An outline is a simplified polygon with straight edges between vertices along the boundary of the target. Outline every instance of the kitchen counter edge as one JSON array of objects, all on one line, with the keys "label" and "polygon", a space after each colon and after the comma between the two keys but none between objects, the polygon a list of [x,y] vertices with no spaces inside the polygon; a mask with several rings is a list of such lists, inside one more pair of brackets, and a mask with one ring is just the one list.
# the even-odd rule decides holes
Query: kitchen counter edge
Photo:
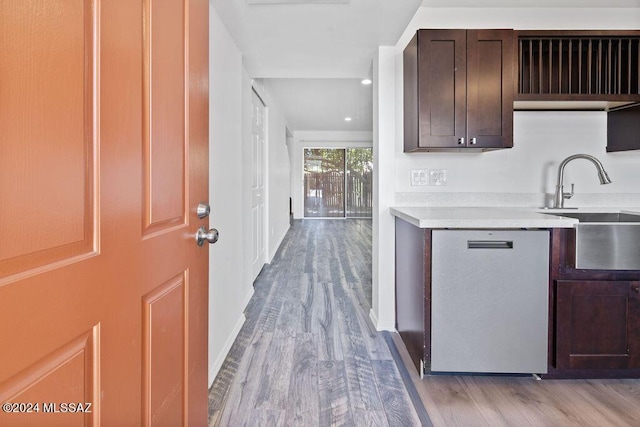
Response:
[{"label": "kitchen counter edge", "polygon": [[559,216],[564,212],[623,212],[636,213],[640,212],[640,208],[587,208],[556,210],[541,208],[525,208],[521,207],[515,208],[493,207],[439,207],[403,206],[403,207],[390,207],[390,213],[395,216],[420,228],[572,228],[579,223],[577,219]]}]

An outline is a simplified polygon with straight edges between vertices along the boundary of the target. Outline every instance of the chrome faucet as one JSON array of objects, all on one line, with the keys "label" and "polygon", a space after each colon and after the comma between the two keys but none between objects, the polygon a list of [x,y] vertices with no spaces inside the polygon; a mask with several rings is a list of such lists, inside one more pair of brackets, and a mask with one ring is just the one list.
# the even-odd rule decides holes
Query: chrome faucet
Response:
[{"label": "chrome faucet", "polygon": [[576,159],[585,159],[591,161],[597,169],[600,184],[609,184],[612,182],[600,161],[596,158],[587,154],[577,154],[568,157],[561,162],[558,171],[557,183],[554,198],[553,208],[564,208],[564,200],[571,198],[574,194],[574,185],[571,183],[571,193],[565,193],[563,189],[564,169],[569,162]]}]

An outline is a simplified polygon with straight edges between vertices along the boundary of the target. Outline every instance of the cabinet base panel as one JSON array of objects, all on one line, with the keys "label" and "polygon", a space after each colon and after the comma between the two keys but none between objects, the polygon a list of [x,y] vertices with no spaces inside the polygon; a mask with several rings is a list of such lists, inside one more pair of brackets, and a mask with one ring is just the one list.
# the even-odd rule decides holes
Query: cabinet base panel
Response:
[{"label": "cabinet base panel", "polygon": [[640,378],[640,369],[609,369],[605,370],[587,369],[558,370],[554,369],[549,369],[549,373],[540,375],[542,379],[622,379],[627,378],[629,379]]}]

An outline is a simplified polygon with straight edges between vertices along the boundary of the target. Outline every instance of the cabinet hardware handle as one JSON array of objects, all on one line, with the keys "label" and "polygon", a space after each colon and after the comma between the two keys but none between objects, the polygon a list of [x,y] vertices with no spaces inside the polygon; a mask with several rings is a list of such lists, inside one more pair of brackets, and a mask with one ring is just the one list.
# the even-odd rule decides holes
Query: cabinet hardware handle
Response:
[{"label": "cabinet hardware handle", "polygon": [[463,136],[463,138],[459,138],[458,140],[458,144],[463,145],[465,143],[464,138]]},{"label": "cabinet hardware handle", "polygon": [[513,241],[485,241],[479,240],[475,241],[470,239],[467,243],[467,248],[470,249],[513,249]]},{"label": "cabinet hardware handle", "polygon": [[475,145],[477,142],[477,138],[473,137],[475,138],[471,138],[470,143],[471,145]]},{"label": "cabinet hardware handle", "polygon": [[632,290],[636,293],[640,293],[640,287],[632,287]]}]

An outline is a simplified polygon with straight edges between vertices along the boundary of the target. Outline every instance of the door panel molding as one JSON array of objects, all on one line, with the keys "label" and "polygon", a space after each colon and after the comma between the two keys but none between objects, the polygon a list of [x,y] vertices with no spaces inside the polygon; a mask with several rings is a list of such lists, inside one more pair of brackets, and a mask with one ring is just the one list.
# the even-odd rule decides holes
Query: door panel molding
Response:
[{"label": "door panel molding", "polygon": [[187,363],[189,359],[188,348],[188,305],[189,301],[188,288],[188,270],[161,285],[143,297],[143,379],[142,426],[151,426],[158,417],[164,422],[173,421],[168,425],[188,425],[188,378]]},{"label": "door panel molding", "polygon": [[[89,426],[99,425],[100,409],[100,359],[99,355],[100,341],[100,324],[96,324],[93,328],[67,343],[0,385],[0,402],[25,403],[39,403],[38,412],[21,414],[0,412],[0,425],[73,425],[80,424]],[[60,403],[81,403],[88,411],[73,413],[53,412],[60,409]],[[52,401],[51,396],[55,393],[57,401]]]},{"label": "door panel molding", "polygon": [[[185,1],[161,2],[154,0],[145,0],[143,18],[145,27],[143,46],[144,69],[143,90],[143,157],[144,182],[143,233],[144,238],[169,232],[186,225],[188,221],[187,208],[189,204],[188,171],[188,144],[189,138],[188,119],[189,91],[188,80],[189,72],[188,61],[189,47],[188,5]],[[167,61],[166,58],[182,58],[182,61]]]},{"label": "door panel molding", "polygon": [[[99,74],[99,0],[77,0],[72,8],[57,10],[54,3],[31,5],[7,15],[9,33],[1,35],[6,56],[13,58],[0,72],[0,80],[5,88],[2,101],[12,106],[12,114],[0,116],[0,132],[5,140],[14,142],[2,148],[10,151],[0,157],[0,194],[12,203],[3,204],[0,214],[0,235],[12,244],[0,245],[0,286],[94,256],[99,253],[99,140],[98,136]],[[23,141],[42,141],[37,151]],[[26,221],[25,212],[38,218],[38,222]],[[58,13],[55,24],[49,18],[49,13]],[[31,7],[53,9],[36,13]],[[46,62],[48,67],[34,66],[34,62]],[[75,43],[75,39],[82,39],[84,43]]]}]

